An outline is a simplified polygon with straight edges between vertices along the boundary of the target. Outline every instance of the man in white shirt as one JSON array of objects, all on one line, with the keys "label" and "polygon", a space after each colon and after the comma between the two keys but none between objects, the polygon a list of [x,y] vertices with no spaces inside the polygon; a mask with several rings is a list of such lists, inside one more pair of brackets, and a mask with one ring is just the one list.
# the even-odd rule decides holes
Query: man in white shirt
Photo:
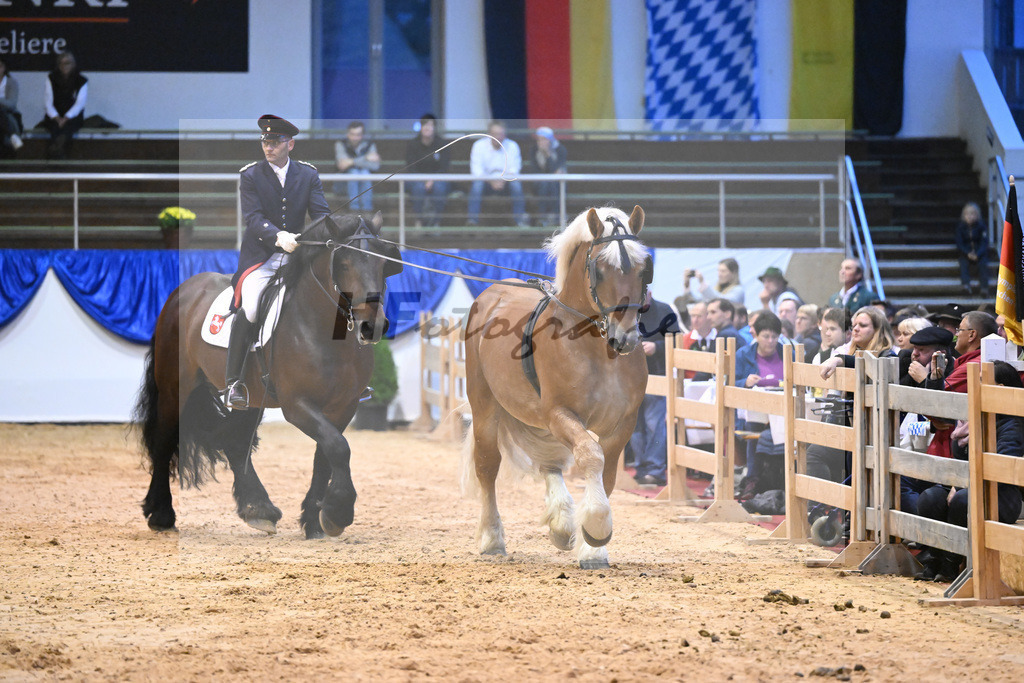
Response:
[{"label": "man in white shirt", "polygon": [[479,138],[471,148],[470,167],[471,173],[480,179],[473,181],[468,204],[467,225],[474,226],[478,225],[482,197],[485,192],[489,194],[510,194],[512,202],[512,209],[517,226],[526,228],[529,224],[525,209],[525,202],[521,183],[514,179],[520,173],[522,166],[522,160],[520,148],[516,142],[506,138],[506,127],[501,121],[491,121],[488,127],[488,134],[494,138]]}]

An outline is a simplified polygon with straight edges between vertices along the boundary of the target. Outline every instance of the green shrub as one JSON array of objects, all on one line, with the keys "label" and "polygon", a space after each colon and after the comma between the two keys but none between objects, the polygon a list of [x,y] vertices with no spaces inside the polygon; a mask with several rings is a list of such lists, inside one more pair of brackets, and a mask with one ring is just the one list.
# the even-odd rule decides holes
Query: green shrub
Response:
[{"label": "green shrub", "polygon": [[374,367],[370,382],[373,392],[373,398],[366,403],[381,405],[389,405],[396,395],[398,387],[397,376],[397,371],[388,342],[384,340],[373,346],[374,356]]}]

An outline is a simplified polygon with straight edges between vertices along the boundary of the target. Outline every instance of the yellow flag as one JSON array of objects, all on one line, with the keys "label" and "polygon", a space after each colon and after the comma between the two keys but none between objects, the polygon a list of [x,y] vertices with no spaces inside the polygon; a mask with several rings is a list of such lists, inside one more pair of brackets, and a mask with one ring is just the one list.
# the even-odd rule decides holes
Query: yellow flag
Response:
[{"label": "yellow flag", "polygon": [[847,129],[852,129],[853,107],[854,0],[791,0],[793,64],[791,76],[789,117],[791,130],[816,129],[815,120],[830,119],[845,119]]}]

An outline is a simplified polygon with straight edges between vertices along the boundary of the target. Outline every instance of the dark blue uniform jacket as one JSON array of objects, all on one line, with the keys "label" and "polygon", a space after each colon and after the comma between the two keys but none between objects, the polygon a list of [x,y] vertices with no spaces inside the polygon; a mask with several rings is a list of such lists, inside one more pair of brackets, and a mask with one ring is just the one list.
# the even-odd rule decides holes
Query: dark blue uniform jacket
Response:
[{"label": "dark blue uniform jacket", "polygon": [[283,188],[267,160],[252,163],[242,168],[240,184],[241,206],[245,228],[241,248],[238,268],[232,280],[232,286],[236,285],[242,274],[269,259],[278,249],[275,245],[278,231],[301,233],[305,226],[306,213],[313,221],[330,213],[316,167],[306,162],[291,159]]}]

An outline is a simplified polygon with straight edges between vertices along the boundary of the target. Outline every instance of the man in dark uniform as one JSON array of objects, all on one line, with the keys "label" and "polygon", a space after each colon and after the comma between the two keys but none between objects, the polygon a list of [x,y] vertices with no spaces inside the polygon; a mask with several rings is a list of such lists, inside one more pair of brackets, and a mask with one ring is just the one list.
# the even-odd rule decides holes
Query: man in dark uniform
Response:
[{"label": "man in dark uniform", "polygon": [[241,380],[248,348],[255,325],[259,295],[290,252],[294,251],[307,214],[314,220],[330,214],[317,170],[312,164],[289,158],[298,128],[285,119],[269,114],[258,119],[265,160],[251,163],[240,169],[240,185],[241,205],[245,223],[238,268],[232,280],[234,291],[232,306],[236,313],[229,340],[224,401],[231,408],[244,409],[248,407],[248,392]]}]

